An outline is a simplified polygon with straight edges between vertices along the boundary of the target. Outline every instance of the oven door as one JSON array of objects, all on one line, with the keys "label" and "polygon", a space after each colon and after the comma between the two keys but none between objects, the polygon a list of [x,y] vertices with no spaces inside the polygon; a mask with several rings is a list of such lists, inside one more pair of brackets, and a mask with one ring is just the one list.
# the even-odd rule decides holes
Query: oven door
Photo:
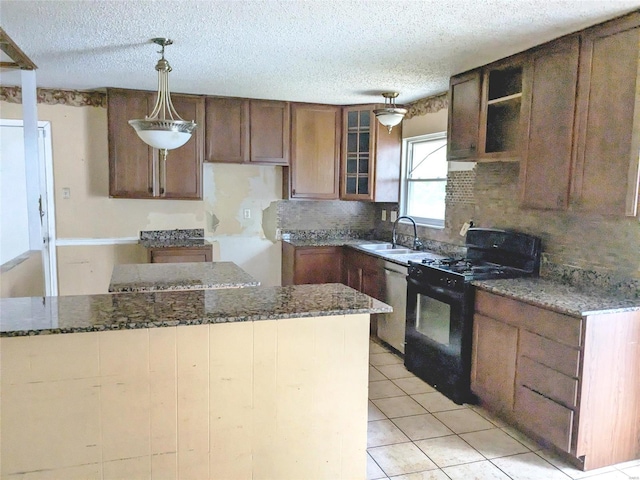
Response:
[{"label": "oven door", "polygon": [[471,402],[470,385],[470,375],[473,289],[465,285],[462,291],[455,291],[422,283],[408,277],[407,282],[407,292],[405,365],[408,369],[457,403]]}]

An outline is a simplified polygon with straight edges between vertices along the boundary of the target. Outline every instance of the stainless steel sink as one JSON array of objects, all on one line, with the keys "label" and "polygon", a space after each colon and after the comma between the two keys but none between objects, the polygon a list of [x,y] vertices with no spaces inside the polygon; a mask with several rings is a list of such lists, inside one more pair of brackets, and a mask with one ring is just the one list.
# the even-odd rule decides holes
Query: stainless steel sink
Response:
[{"label": "stainless steel sink", "polygon": [[395,247],[395,249],[391,243],[378,243],[374,244],[362,244],[358,246],[365,250],[371,251],[386,255],[389,254],[406,254],[415,253],[414,250],[403,247]]}]

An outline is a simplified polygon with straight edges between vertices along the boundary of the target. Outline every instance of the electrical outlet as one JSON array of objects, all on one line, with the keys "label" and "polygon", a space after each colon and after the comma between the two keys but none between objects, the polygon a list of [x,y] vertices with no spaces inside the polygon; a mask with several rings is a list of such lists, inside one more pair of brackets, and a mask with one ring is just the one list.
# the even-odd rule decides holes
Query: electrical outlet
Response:
[{"label": "electrical outlet", "polygon": [[390,213],[390,222],[395,222],[397,220],[398,214],[395,210],[392,210]]},{"label": "electrical outlet", "polygon": [[386,221],[387,215],[387,211],[383,209],[381,213],[381,219],[382,221]]},{"label": "electrical outlet", "polygon": [[65,199],[70,199],[70,188],[66,187],[62,189],[62,198]]},{"label": "electrical outlet", "polygon": [[251,210],[247,208],[243,210],[243,218],[246,219],[250,219],[251,217]]}]

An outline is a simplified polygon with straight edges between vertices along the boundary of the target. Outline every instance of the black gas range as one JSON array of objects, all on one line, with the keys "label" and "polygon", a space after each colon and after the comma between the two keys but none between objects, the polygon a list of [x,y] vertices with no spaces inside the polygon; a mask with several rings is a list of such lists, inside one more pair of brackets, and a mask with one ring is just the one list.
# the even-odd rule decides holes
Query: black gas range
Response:
[{"label": "black gas range", "polygon": [[446,395],[457,403],[472,403],[474,398],[470,390],[471,343],[473,327],[474,291],[470,281],[476,280],[538,276],[542,243],[539,238],[517,232],[493,229],[473,228],[466,233],[466,255],[460,258],[426,259],[421,262],[410,262],[407,278],[407,306],[405,344],[405,364],[408,369]]}]

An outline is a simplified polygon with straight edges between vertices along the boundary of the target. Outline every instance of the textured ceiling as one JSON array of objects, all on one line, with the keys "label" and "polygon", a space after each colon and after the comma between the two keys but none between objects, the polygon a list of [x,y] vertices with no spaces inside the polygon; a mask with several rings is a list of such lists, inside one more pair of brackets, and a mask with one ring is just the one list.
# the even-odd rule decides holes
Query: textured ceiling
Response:
[{"label": "textured ceiling", "polygon": [[[151,37],[169,37],[175,41],[165,53],[172,66],[171,91],[190,93],[340,104],[381,102],[382,91],[399,91],[398,103],[406,103],[447,90],[449,76],[504,57],[565,34],[640,8],[640,0],[433,0],[264,0],[133,0],[121,1],[99,0],[0,0],[0,25],[37,66],[37,86],[70,89],[90,89],[116,87],[156,90],[157,46],[148,42]],[[0,84],[20,85],[19,72],[1,71]]]}]

